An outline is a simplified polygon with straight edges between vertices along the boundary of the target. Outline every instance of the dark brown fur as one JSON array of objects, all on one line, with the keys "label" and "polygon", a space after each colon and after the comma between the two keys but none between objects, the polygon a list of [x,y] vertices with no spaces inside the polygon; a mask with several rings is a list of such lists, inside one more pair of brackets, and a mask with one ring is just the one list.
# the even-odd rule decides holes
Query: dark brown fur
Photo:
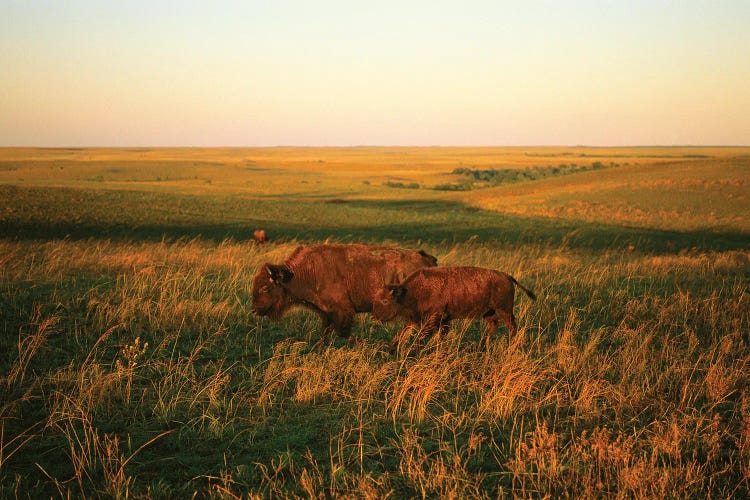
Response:
[{"label": "dark brown fur", "polygon": [[253,312],[258,315],[278,319],[293,306],[298,305],[309,308],[319,315],[323,323],[323,341],[327,340],[328,332],[333,331],[343,337],[349,337],[354,313],[372,312],[374,295],[387,284],[400,281],[417,269],[436,265],[437,261],[434,257],[422,251],[414,251],[388,247],[370,246],[358,244],[327,244],[297,248],[283,264],[277,265],[266,263],[260,268],[253,281]]},{"label": "dark brown fur", "polygon": [[[486,338],[487,342],[496,331],[499,321],[503,321],[511,334],[515,334],[517,327],[515,317],[513,313],[515,285],[522,289],[533,301],[536,297],[532,292],[521,285],[510,275],[489,269],[474,267],[442,267],[417,270],[400,284],[386,285],[377,295],[373,312],[374,316],[382,321],[388,321],[400,316],[411,327],[422,326],[424,335],[429,335],[442,328],[454,319],[465,318],[475,319],[483,318],[487,326]],[[398,336],[393,342],[399,342]]]}]

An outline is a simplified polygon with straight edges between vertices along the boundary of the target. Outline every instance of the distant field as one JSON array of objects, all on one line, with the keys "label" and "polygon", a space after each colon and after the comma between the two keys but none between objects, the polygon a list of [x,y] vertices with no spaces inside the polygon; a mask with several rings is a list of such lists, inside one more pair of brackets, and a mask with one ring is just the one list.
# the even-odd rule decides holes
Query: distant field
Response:
[{"label": "distant field", "polygon": [[[750,148],[367,148],[109,149],[0,149],[0,497],[265,497],[432,498],[558,497],[746,498],[750,490]],[[376,324],[365,314],[357,320],[353,345],[339,339],[317,348],[320,326],[315,316],[300,310],[273,324],[250,313],[251,278],[264,262],[281,262],[297,245],[328,240],[391,244],[428,250],[444,265],[479,265],[507,271],[538,293],[539,300],[516,299],[520,336],[511,339],[502,328],[488,350],[480,346],[481,324],[458,321],[446,336],[431,339],[424,348],[393,357],[386,347],[397,326]],[[515,173],[535,169],[546,177],[492,184]],[[272,238],[266,247],[251,243],[252,230],[263,227]],[[455,170],[506,172],[472,178]]]},{"label": "distant field", "polygon": [[[116,194],[113,203],[129,203],[123,197],[132,197],[132,212],[149,212],[142,224],[163,219],[161,212],[151,213],[141,200],[162,192],[174,196],[189,195],[179,205],[206,202],[213,207],[220,206],[219,222],[276,225],[305,224],[305,217],[285,213],[284,203],[338,203],[342,206],[305,209],[305,213],[315,220],[315,212],[325,213],[322,222],[311,221],[310,230],[325,226],[330,217],[327,212],[345,211],[351,207],[366,207],[382,211],[391,207],[428,206],[486,210],[498,213],[662,230],[701,230],[749,232],[750,148],[360,148],[170,149],[0,149],[0,184],[25,188],[72,188],[87,190],[78,196],[104,197],[113,190],[139,194]],[[490,187],[477,183],[471,191],[454,192],[433,189],[437,186],[465,182],[464,176],[451,173],[458,169],[522,169],[563,165],[589,166],[598,163],[603,169]],[[245,201],[281,202],[278,215],[269,213],[270,205],[250,207],[242,206]],[[201,213],[186,218],[201,223]],[[14,220],[9,214],[0,214],[3,220]],[[361,213],[350,215],[362,222]],[[184,208],[171,216],[179,218]],[[132,213],[126,223],[134,223]]]},{"label": "distant field", "polygon": [[368,147],[350,148],[280,148],[145,149],[0,149],[0,183],[51,186],[106,187],[114,189],[173,190],[185,193],[231,192],[259,196],[327,196],[339,193],[358,196],[404,196],[390,189],[382,189],[384,183],[416,183],[426,189],[461,178],[450,173],[457,168],[491,169],[528,169],[534,166],[587,165],[598,163],[608,166],[662,165],[690,160],[716,160],[741,157],[750,158],[750,148],[537,148],[405,147],[383,148]]}]

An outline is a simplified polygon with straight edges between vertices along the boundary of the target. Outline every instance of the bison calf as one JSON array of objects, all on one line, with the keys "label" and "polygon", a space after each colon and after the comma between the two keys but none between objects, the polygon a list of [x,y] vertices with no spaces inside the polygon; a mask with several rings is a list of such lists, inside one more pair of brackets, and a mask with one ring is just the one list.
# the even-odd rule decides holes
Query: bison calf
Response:
[{"label": "bison calf", "polygon": [[[515,334],[517,327],[515,317],[513,313],[515,286],[521,288],[532,300],[536,299],[534,293],[521,285],[510,275],[490,269],[475,267],[442,267],[419,269],[406,278],[402,283],[389,285],[380,290],[373,306],[373,316],[382,321],[388,321],[398,317],[403,319],[411,326],[423,325],[423,335],[427,336],[444,327],[452,320],[462,318],[476,319],[483,318],[487,324],[486,341],[488,345],[491,337],[495,332],[500,319],[504,322],[511,334]],[[401,333],[394,340],[394,345],[400,341]]]}]

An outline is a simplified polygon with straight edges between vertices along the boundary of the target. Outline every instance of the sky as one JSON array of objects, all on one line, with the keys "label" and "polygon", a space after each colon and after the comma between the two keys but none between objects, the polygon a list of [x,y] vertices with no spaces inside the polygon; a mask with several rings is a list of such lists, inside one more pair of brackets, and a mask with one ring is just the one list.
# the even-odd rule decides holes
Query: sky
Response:
[{"label": "sky", "polygon": [[0,0],[0,146],[60,146],[495,145],[750,145],[750,1],[643,0],[541,1],[341,0],[160,1]]}]

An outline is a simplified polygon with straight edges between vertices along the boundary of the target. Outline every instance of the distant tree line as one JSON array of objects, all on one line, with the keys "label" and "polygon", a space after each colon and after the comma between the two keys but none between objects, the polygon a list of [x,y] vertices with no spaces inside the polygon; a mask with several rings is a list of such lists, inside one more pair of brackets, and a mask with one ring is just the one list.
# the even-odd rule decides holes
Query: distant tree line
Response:
[{"label": "distant tree line", "polygon": [[[565,164],[545,166],[535,166],[528,168],[478,169],[462,167],[455,169],[450,173],[465,176],[459,183],[438,184],[432,189],[448,191],[464,191],[474,189],[476,183],[482,183],[481,187],[494,186],[502,184],[536,180],[554,176],[565,175],[592,170],[607,168],[602,162],[596,161],[589,165]],[[620,166],[616,163],[610,163],[609,167]]]},{"label": "distant tree line", "polygon": [[[574,163],[544,166],[535,166],[528,168],[479,169],[475,168],[461,167],[452,170],[451,174],[464,176],[459,182],[439,184],[431,187],[430,189],[445,191],[467,191],[482,187],[490,187],[503,184],[537,180],[550,177],[620,166],[612,161],[608,166],[599,161],[595,161],[587,165],[579,165]],[[381,184],[385,187],[407,189],[420,189],[420,184],[413,182],[386,181]],[[369,185],[369,180],[363,182]]]}]

